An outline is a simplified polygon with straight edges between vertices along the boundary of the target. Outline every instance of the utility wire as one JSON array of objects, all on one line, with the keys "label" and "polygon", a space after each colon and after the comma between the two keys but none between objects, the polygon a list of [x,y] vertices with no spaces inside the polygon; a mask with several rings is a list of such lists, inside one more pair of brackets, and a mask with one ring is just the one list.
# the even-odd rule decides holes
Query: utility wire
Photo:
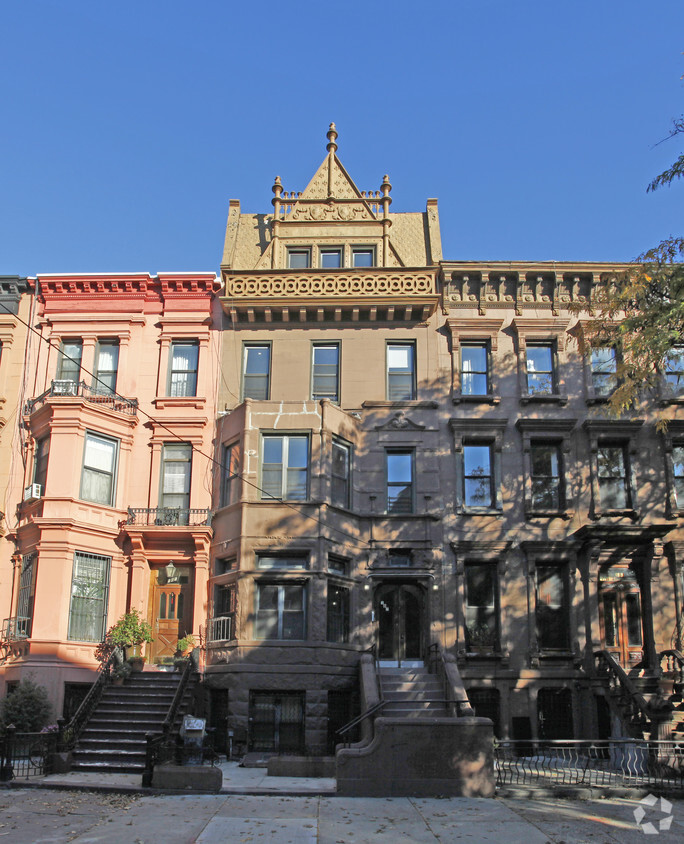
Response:
[{"label": "utility wire", "polygon": [[[73,358],[66,354],[55,344],[27,322],[17,315],[12,313],[6,305],[0,302],[0,307],[24,325],[50,347],[57,350],[60,355],[78,366],[80,371],[91,377],[108,390],[109,394],[127,404],[132,403],[129,399],[114,391],[95,374],[82,367],[80,361]],[[327,530],[332,531],[365,548],[370,548],[369,543],[354,536],[341,529],[330,526],[317,517],[305,512],[295,505],[289,502],[266,493],[267,499],[278,502],[306,519],[314,522]],[[186,444],[186,440],[162,422],[138,406],[138,412],[182,443]],[[194,444],[190,443],[192,451],[202,456],[220,468],[222,477],[227,467],[223,462],[204,452]],[[248,479],[241,472],[229,474],[229,480],[239,478],[245,483],[263,495],[265,490]]]}]

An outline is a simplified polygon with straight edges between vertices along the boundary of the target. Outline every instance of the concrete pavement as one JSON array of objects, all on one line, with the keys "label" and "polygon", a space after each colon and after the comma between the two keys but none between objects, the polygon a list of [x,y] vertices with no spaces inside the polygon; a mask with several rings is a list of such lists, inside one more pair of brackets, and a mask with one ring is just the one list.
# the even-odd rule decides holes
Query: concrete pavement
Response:
[{"label": "concrete pavement", "polygon": [[[668,844],[684,841],[684,801],[673,801],[671,828],[647,837],[633,819],[638,800],[612,799],[589,801],[434,798],[342,798],[325,796],[163,795],[116,794],[13,788],[0,791],[0,834],[13,844],[154,844],[223,844],[227,841],[254,844],[358,844],[385,842],[389,844],[453,844],[459,842],[495,842],[509,844],[630,844],[647,841]],[[645,817],[656,823],[669,816],[658,807]]]}]

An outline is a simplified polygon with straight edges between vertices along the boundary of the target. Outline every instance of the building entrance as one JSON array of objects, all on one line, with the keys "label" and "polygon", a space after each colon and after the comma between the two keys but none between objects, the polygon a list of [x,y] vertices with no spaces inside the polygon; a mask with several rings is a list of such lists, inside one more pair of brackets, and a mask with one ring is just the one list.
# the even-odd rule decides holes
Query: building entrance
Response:
[{"label": "building entrance", "polygon": [[414,661],[423,659],[424,655],[424,597],[421,588],[412,584],[383,584],[378,586],[375,595],[375,617],[378,624],[378,659],[395,662],[399,665],[404,661]]},{"label": "building entrance", "polygon": [[151,570],[150,609],[150,621],[154,640],[148,647],[149,661],[158,664],[172,664],[178,639],[192,632],[192,568],[188,566],[177,567],[170,563],[169,565]]},{"label": "building entrance", "polygon": [[634,572],[628,566],[612,566],[601,571],[599,575],[602,647],[612,653],[624,668],[631,668],[643,659],[643,639],[641,597],[641,592]]}]

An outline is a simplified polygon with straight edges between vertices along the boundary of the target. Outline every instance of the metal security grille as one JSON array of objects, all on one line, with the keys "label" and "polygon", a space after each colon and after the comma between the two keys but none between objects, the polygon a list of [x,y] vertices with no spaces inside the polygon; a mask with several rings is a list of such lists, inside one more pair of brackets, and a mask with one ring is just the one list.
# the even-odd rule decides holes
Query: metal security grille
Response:
[{"label": "metal security grille", "polygon": [[23,555],[20,580],[17,611],[17,616],[26,620],[24,635],[29,637],[31,633],[34,599],[37,562],[37,555],[35,553]]},{"label": "metal security grille", "polygon": [[71,597],[69,619],[68,639],[91,642],[100,642],[104,637],[111,557],[75,552],[72,578]]}]

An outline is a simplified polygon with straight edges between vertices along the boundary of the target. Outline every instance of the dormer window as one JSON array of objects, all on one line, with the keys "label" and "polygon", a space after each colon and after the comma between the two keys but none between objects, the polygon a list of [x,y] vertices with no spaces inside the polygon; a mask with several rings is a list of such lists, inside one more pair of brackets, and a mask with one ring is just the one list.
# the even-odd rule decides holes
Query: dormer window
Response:
[{"label": "dormer window", "polygon": [[356,268],[375,267],[375,250],[371,247],[354,247],[352,250],[352,266]]},{"label": "dormer window", "polygon": [[311,265],[311,250],[307,248],[291,248],[287,250],[288,268],[291,269],[308,269]]},{"label": "dormer window", "polygon": [[333,269],[342,267],[342,248],[321,248],[319,251],[319,264],[321,268]]}]

